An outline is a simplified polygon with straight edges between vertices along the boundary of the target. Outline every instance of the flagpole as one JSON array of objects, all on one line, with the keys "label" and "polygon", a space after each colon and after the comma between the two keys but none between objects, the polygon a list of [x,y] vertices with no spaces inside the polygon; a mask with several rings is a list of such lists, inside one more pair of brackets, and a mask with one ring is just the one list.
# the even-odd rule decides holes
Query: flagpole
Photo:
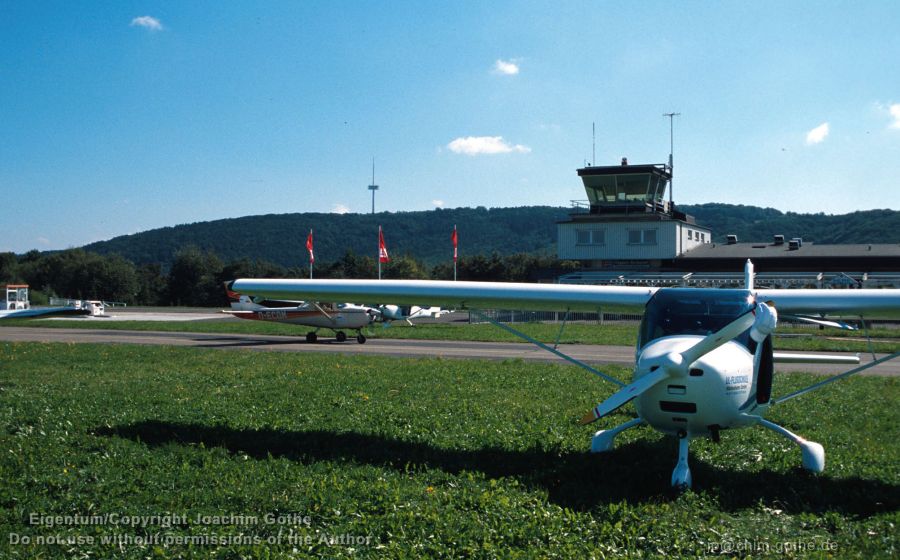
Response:
[{"label": "flagpole", "polygon": [[454,228],[454,260],[453,258],[454,266],[454,281],[458,280],[457,279],[457,245],[458,241],[457,232],[457,227],[455,223]]},{"label": "flagpole", "polygon": [[[310,278],[312,281],[313,277],[313,271],[314,259],[312,251],[312,249],[310,249]],[[309,239],[312,240],[313,230],[311,229],[310,228]]]},{"label": "flagpole", "polygon": [[379,237],[377,258],[378,264],[378,279],[381,280],[382,273],[381,268],[381,250],[382,228],[379,224]]}]

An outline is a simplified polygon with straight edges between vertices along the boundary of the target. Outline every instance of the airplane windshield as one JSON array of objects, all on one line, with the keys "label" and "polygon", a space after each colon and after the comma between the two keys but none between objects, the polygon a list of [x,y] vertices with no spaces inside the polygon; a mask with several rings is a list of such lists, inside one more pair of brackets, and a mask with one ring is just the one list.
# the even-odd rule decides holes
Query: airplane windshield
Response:
[{"label": "airplane windshield", "polygon": [[[659,289],[647,304],[640,331],[639,348],[658,338],[681,334],[691,334],[705,336],[719,330],[742,314],[753,309],[753,300],[749,291],[737,290]],[[734,340],[749,348],[749,329]]]}]

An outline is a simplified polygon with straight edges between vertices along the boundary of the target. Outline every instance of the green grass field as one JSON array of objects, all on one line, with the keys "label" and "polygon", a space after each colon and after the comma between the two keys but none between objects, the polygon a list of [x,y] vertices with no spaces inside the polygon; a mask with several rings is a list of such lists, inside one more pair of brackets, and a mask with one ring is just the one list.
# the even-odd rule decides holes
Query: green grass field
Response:
[{"label": "green grass field", "polygon": [[[258,335],[281,335],[302,337],[310,328],[272,322],[223,320],[219,321],[114,321],[92,320],[65,321],[51,320],[7,320],[0,325],[60,328],[78,328],[150,331],[251,334]],[[397,321],[389,328],[376,325],[370,328],[367,335],[376,338],[432,340],[461,340],[495,342],[522,342],[521,339],[490,324],[449,323],[421,324],[412,327]],[[866,352],[870,348],[862,331],[846,331],[830,328],[821,330],[805,327],[780,326],[775,341],[775,349],[782,350],[852,352]],[[637,324],[607,322],[602,325],[587,323],[569,323],[563,330],[560,343],[569,344],[635,345],[637,336]],[[900,329],[877,328],[870,331],[874,352],[891,353],[900,348]],[[560,325],[551,323],[515,323],[515,328],[545,343],[554,343],[559,335]],[[331,332],[323,331],[323,336],[329,336]]]},{"label": "green grass field", "polygon": [[[2,558],[142,558],[175,557],[260,558],[312,557],[347,558],[572,558],[729,556],[794,558],[897,557],[900,498],[900,427],[896,409],[900,379],[854,378],[772,409],[770,418],[826,447],[826,473],[814,477],[799,469],[800,451],[785,439],[760,428],[725,433],[720,444],[698,439],[690,448],[695,490],[677,496],[667,486],[675,458],[675,442],[643,427],[625,432],[610,455],[587,454],[593,428],[576,425],[580,416],[614,389],[574,367],[543,364],[219,351],[157,347],[5,343],[0,346],[0,525]],[[815,377],[795,374],[777,376],[775,395],[810,384]],[[606,428],[629,419],[630,405],[601,423]],[[627,371],[610,366],[609,371],[625,379]]]}]

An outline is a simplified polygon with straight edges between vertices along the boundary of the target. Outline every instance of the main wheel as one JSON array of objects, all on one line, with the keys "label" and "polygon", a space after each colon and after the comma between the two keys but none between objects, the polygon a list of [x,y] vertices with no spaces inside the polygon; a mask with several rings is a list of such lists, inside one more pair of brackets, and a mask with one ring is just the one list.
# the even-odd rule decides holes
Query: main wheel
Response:
[{"label": "main wheel", "polygon": [[363,344],[366,342],[366,338],[361,332],[357,337],[357,341],[359,344]]},{"label": "main wheel", "polygon": [[314,332],[308,332],[306,335],[306,341],[309,343],[315,343],[317,340],[317,334]]},{"label": "main wheel", "polygon": [[336,340],[339,342],[345,342],[347,338],[346,334],[342,331],[338,331],[336,334]]}]

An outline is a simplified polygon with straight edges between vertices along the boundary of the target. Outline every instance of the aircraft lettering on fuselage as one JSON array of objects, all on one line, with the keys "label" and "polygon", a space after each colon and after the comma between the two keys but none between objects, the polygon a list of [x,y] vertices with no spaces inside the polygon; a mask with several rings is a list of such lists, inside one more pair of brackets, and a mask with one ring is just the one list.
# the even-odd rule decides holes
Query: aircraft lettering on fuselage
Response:
[{"label": "aircraft lettering on fuselage", "polygon": [[274,321],[283,320],[287,318],[287,312],[283,310],[271,310],[267,311],[258,311],[257,314],[259,319],[264,320]]}]

